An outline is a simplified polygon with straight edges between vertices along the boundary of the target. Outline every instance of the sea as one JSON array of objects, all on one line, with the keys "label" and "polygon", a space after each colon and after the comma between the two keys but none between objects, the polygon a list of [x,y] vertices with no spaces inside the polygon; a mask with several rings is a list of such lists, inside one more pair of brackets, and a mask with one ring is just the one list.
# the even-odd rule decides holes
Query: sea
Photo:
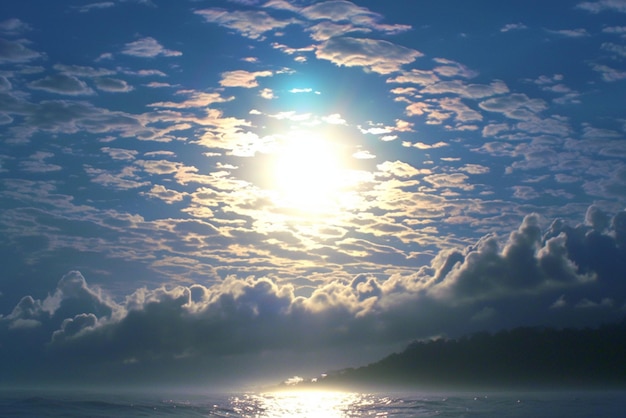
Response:
[{"label": "sea", "polygon": [[626,391],[577,391],[503,392],[408,392],[366,393],[331,391],[300,391],[221,393],[201,393],[168,395],[162,391],[158,393],[132,393],[4,390],[0,394],[0,417],[62,417],[66,418],[81,417],[253,417],[328,418],[351,417],[545,417],[626,418]]}]

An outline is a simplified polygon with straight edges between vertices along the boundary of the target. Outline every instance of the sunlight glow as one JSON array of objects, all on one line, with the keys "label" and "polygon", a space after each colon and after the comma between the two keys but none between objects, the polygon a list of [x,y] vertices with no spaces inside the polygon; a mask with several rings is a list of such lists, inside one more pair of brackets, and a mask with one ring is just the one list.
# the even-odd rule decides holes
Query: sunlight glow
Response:
[{"label": "sunlight glow", "polygon": [[275,155],[273,166],[270,171],[272,185],[276,193],[275,202],[280,206],[296,210],[305,213],[330,213],[337,212],[350,195],[350,184],[351,178],[347,162],[347,156],[343,158],[338,145],[321,136],[308,131],[300,131],[292,133],[282,142]]}]

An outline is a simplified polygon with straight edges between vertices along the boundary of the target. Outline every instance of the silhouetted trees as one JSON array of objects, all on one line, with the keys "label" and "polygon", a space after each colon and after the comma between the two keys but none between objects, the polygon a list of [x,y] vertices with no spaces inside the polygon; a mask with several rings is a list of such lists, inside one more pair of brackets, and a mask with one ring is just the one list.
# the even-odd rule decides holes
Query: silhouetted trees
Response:
[{"label": "silhouetted trees", "polygon": [[457,339],[424,341],[417,341],[411,344],[401,353],[396,353],[368,366],[331,373],[318,382],[324,384],[403,385],[414,385],[437,387],[481,386],[486,387],[603,387],[626,386],[626,319],[620,323],[604,326],[594,329],[562,329],[522,327],[493,334],[482,332]]}]

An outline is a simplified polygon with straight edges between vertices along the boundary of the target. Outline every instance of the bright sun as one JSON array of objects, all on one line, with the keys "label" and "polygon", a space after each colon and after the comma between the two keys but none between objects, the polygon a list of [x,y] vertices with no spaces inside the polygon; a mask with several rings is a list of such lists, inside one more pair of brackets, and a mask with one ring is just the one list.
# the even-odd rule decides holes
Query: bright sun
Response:
[{"label": "bright sun", "polygon": [[345,191],[347,175],[347,162],[341,158],[341,151],[338,146],[322,136],[318,136],[309,132],[297,132],[290,135],[281,143],[276,153],[271,173],[273,187],[277,193],[276,200],[279,205],[307,213],[334,212],[341,206]]}]

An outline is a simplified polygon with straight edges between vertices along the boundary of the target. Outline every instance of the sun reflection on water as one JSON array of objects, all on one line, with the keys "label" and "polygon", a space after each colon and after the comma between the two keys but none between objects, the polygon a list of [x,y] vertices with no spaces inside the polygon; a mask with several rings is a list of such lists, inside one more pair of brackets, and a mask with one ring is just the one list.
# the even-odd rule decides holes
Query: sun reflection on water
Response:
[{"label": "sun reflection on water", "polygon": [[233,409],[243,417],[274,417],[279,418],[283,417],[298,418],[339,418],[357,416],[353,414],[355,406],[362,405],[365,401],[360,394],[334,391],[295,391],[291,392],[274,392],[258,394],[249,394],[242,397],[233,399]]}]

